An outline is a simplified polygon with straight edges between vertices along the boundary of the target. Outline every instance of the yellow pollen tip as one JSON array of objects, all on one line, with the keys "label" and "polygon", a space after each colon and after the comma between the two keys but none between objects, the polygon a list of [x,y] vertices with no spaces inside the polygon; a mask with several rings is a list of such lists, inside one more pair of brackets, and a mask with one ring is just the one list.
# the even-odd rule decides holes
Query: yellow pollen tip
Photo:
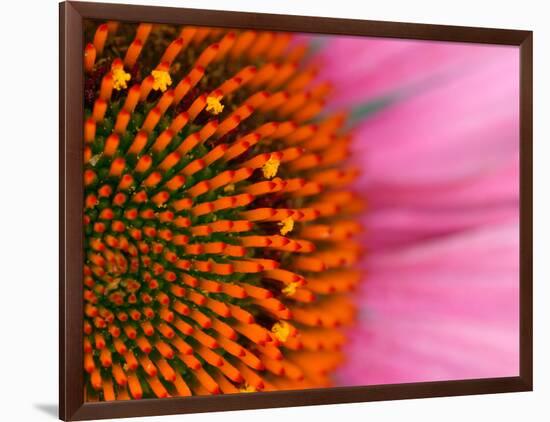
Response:
[{"label": "yellow pollen tip", "polygon": [[280,222],[278,223],[281,228],[280,229],[280,234],[284,236],[292,231],[294,227],[294,221],[291,217],[287,217]]},{"label": "yellow pollen tip", "polygon": [[235,191],[235,185],[233,184],[228,184],[224,189],[224,191],[230,193]]},{"label": "yellow pollen tip", "polygon": [[273,325],[271,330],[275,336],[278,340],[284,343],[288,338],[290,334],[290,328],[288,324],[284,321],[279,321],[281,322],[278,322]]},{"label": "yellow pollen tip", "polygon": [[113,290],[117,289],[121,281],[121,279],[119,278],[117,278],[108,284],[105,290],[105,293],[107,293]]},{"label": "yellow pollen tip", "polygon": [[207,111],[215,115],[216,115],[222,112],[224,108],[224,106],[221,102],[222,96],[208,96],[206,100],[207,102],[206,111]]},{"label": "yellow pollen tip", "polygon": [[257,392],[256,388],[250,385],[246,384],[241,389],[240,387],[239,392],[248,393],[253,392]]},{"label": "yellow pollen tip", "polygon": [[153,70],[152,73],[151,73],[154,79],[153,86],[152,88],[155,90],[159,90],[159,88],[162,92],[166,91],[167,87],[171,85],[172,81],[169,72],[162,70]]},{"label": "yellow pollen tip", "polygon": [[270,179],[276,176],[280,164],[279,160],[272,157],[262,165],[262,170],[264,177]]},{"label": "yellow pollen tip", "polygon": [[290,296],[294,295],[299,284],[295,282],[292,282],[282,289],[282,293],[286,295],[286,296]]},{"label": "yellow pollen tip", "polygon": [[102,153],[98,153],[90,158],[89,163],[93,166],[94,166],[98,163],[101,158],[103,154]]},{"label": "yellow pollen tip", "polygon": [[116,90],[126,89],[127,87],[127,82],[131,79],[131,75],[129,73],[125,72],[123,68],[116,68],[112,70],[113,80],[113,88]]}]

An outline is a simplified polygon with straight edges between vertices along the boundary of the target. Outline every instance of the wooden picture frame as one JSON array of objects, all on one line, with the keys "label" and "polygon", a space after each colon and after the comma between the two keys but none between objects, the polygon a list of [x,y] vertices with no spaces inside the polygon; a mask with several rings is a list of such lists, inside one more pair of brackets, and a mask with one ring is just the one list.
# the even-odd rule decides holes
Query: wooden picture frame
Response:
[{"label": "wooden picture frame", "polygon": [[[77,420],[275,407],[280,407],[479,394],[532,391],[532,130],[532,32],[528,31],[463,27],[295,16],[96,3],[65,2],[60,4],[60,127],[60,192],[59,369],[59,417],[64,420]],[[404,384],[270,392],[249,395],[239,394],[229,395],[89,403],[84,403],[82,360],[83,289],[81,281],[83,268],[83,245],[82,222],[83,217],[82,152],[83,114],[83,19],[94,19],[198,25],[381,37],[510,45],[520,47],[520,368],[520,375],[516,377],[446,381]]]}]

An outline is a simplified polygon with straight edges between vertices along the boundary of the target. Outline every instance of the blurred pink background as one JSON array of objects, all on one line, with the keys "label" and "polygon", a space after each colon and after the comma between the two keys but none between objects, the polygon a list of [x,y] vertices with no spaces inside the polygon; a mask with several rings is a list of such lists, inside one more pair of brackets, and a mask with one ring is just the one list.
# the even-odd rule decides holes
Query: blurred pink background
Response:
[{"label": "blurred pink background", "polygon": [[354,127],[354,164],[361,167],[362,175],[355,187],[369,202],[363,221],[366,228],[363,238],[368,250],[363,265],[367,277],[354,297],[360,310],[358,324],[349,332],[350,340],[346,348],[347,361],[335,377],[338,385],[361,385],[511,376],[519,374],[519,238],[519,50],[514,47],[470,44],[346,37],[313,37],[314,52],[312,59],[322,63],[319,80],[329,80],[335,88],[330,109],[349,109]]}]

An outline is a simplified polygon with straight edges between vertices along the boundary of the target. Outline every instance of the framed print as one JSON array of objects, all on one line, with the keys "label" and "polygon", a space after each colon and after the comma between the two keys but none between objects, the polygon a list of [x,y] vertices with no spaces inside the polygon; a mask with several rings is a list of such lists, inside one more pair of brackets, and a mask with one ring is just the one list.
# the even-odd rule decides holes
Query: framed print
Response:
[{"label": "framed print", "polygon": [[60,8],[60,418],[73,420],[522,391],[532,390],[532,33],[528,31],[474,28],[108,4],[62,2]]}]

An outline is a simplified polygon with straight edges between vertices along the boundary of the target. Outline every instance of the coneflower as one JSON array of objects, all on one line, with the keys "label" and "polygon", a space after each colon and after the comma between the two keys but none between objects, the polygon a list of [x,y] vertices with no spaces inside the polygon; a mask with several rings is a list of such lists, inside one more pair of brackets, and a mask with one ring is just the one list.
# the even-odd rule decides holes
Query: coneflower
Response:
[{"label": "coneflower", "polygon": [[115,400],[324,387],[331,384],[330,373],[343,359],[340,349],[345,339],[339,328],[354,321],[354,307],[346,294],[360,281],[360,272],[352,267],[361,254],[360,246],[350,238],[361,229],[352,216],[363,204],[347,187],[358,171],[344,165],[351,136],[343,130],[344,114],[322,115],[324,99],[330,90],[329,84],[315,84],[316,64],[305,61],[307,46],[292,42],[291,35],[283,33],[158,25],[86,22],[85,72],[84,175],[85,194],[84,343],[85,396],[87,400]]}]

